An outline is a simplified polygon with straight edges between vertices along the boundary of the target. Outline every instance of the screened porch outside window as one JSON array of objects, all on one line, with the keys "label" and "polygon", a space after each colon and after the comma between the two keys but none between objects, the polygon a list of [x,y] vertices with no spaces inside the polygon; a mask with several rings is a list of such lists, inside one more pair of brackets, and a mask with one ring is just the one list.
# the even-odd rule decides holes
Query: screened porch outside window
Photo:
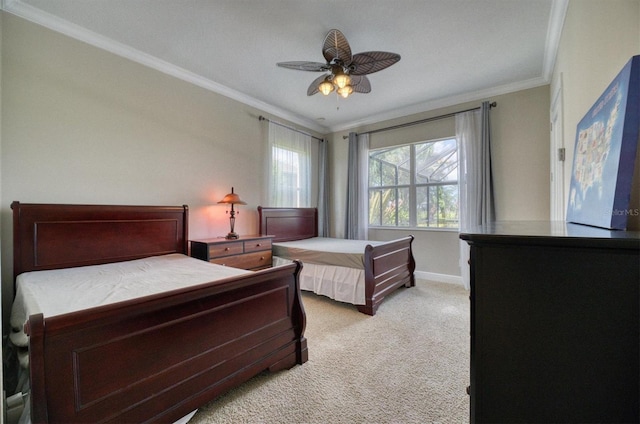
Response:
[{"label": "screened porch outside window", "polygon": [[458,167],[457,144],[455,137],[369,151],[369,227],[438,228],[458,228]]}]

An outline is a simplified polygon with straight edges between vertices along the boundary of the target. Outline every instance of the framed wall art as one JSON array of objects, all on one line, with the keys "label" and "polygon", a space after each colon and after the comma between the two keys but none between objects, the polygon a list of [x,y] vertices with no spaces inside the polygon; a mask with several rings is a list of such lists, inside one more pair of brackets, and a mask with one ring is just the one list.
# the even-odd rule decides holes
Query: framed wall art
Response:
[{"label": "framed wall art", "polygon": [[630,209],[631,191],[640,131],[640,56],[634,56],[627,63],[579,123],[577,127],[573,164],[566,221],[610,229],[625,230],[629,216],[635,212]]}]

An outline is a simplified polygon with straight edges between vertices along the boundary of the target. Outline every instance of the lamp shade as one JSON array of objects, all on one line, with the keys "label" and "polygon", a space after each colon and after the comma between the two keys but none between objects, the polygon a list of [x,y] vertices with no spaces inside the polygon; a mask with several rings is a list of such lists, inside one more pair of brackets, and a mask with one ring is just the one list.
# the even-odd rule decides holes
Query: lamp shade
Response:
[{"label": "lamp shade", "polygon": [[228,193],[223,199],[218,202],[218,204],[238,204],[245,205],[248,204],[240,199],[239,195],[234,193],[234,188],[232,187],[231,193]]},{"label": "lamp shade", "polygon": [[338,72],[334,77],[334,81],[340,90],[341,89],[350,84],[351,80],[351,79],[348,75],[343,72]]},{"label": "lamp shade", "polygon": [[353,88],[349,85],[346,86],[337,90],[338,94],[342,96],[343,98],[347,98],[353,91]]},{"label": "lamp shade", "polygon": [[321,83],[319,84],[318,88],[320,92],[324,95],[327,95],[334,91],[334,87],[332,83],[326,79]]}]

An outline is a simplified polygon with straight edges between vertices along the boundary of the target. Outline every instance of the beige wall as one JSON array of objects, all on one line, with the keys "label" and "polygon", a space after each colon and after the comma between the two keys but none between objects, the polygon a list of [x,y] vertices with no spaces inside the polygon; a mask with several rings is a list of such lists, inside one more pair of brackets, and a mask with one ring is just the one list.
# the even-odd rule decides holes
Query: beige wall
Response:
[{"label": "beige wall", "polygon": [[242,234],[256,233],[258,228],[256,207],[265,201],[261,175],[268,131],[267,123],[258,120],[261,111],[41,27],[9,14],[3,14],[2,91],[3,111],[1,173],[1,196],[3,296],[5,311],[12,298],[12,256],[11,201],[31,202],[166,205],[188,204],[190,208],[190,238],[222,236],[230,230],[224,205],[215,204],[233,187],[248,204],[239,208],[235,230]]},{"label": "beige wall", "polygon": [[[548,220],[549,211],[549,86],[535,88],[493,97],[489,100],[497,102],[497,107],[491,110],[492,142],[492,161],[496,206],[496,219],[501,220]],[[411,233],[415,236],[414,251],[418,271],[449,276],[461,276],[458,263],[459,241],[457,231],[425,230],[403,231],[370,229],[369,235],[370,239],[389,240]],[[333,235],[340,237],[344,236],[347,159],[348,155],[348,143],[343,138],[349,131],[331,135],[331,154],[334,183],[331,188],[333,220],[331,230]],[[454,118],[447,119],[371,135],[371,148],[444,137],[455,133]],[[479,101],[431,111],[365,127],[351,129],[357,132],[364,132],[480,106]]]},{"label": "beige wall", "polygon": [[[632,56],[640,54],[640,0],[570,0],[551,83],[551,94],[562,89],[564,123],[563,128],[563,138],[567,153],[567,159],[565,163],[565,203],[569,192],[573,155],[577,125],[598,98]],[[640,160],[637,160],[632,201],[632,208],[640,208]],[[640,217],[635,216],[631,226],[640,229]]]}]

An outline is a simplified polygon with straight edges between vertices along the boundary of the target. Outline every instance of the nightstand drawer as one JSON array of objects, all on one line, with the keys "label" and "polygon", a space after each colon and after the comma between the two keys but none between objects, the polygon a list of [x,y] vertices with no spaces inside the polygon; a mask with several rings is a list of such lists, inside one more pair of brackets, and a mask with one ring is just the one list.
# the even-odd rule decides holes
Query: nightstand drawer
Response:
[{"label": "nightstand drawer", "polygon": [[203,260],[222,265],[250,270],[255,270],[270,267],[272,264],[272,240],[273,236],[265,235],[255,235],[253,236],[242,236],[242,238],[231,240],[223,238],[196,240],[191,240],[191,256]]},{"label": "nightstand drawer", "polygon": [[237,268],[248,269],[253,269],[272,266],[272,255],[270,250],[268,251],[264,251],[244,254],[242,255],[231,256],[222,258],[211,259],[210,262],[218,264]]},{"label": "nightstand drawer", "polygon": [[261,239],[257,240],[244,241],[244,246],[245,252],[251,252],[267,250],[271,250],[272,246],[271,239]]},{"label": "nightstand drawer", "polygon": [[234,255],[243,253],[243,244],[242,240],[237,242],[233,242],[218,244],[214,244],[209,246],[209,257],[212,258]]}]

